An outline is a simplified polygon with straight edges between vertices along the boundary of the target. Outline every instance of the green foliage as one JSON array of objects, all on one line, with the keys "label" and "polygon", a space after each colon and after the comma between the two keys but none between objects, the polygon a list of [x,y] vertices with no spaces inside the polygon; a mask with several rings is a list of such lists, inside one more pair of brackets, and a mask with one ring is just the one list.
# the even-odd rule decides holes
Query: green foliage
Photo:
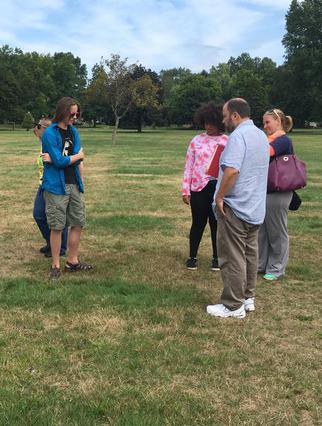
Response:
[{"label": "green foliage", "polygon": [[6,45],[0,48],[0,122],[11,121],[18,122],[22,121],[26,110],[30,112],[37,119],[43,115],[48,115],[53,114],[56,102],[63,96],[73,96],[82,101],[86,84],[87,73],[85,65],[81,65],[80,59],[72,55],[72,53],[59,53],[52,55],[43,55],[36,52],[28,53],[24,53],[18,49],[13,49]]},{"label": "green foliage", "polygon": [[[283,39],[283,43],[286,49],[287,59],[285,66],[289,73],[290,80],[287,87],[291,87],[291,91],[285,91],[280,94],[280,100],[286,104],[288,95],[292,98],[289,111],[294,117],[298,125],[302,125],[306,121],[321,121],[322,109],[322,30],[322,4],[320,0],[305,0],[301,1],[293,0],[287,13],[286,18],[286,33]],[[296,92],[295,96],[291,92]]]},{"label": "green foliage", "polygon": [[169,111],[169,115],[172,122],[179,124],[192,124],[194,113],[202,103],[221,98],[222,92],[219,83],[210,75],[192,74],[185,77],[177,84],[172,87],[167,107]]},{"label": "green foliage", "polygon": [[251,71],[246,69],[240,69],[232,78],[231,90],[234,97],[241,97],[247,99],[247,100],[251,107],[251,116],[257,124],[261,123],[263,114],[267,109],[269,105],[268,95],[267,90],[262,81],[260,77],[255,74]]}]

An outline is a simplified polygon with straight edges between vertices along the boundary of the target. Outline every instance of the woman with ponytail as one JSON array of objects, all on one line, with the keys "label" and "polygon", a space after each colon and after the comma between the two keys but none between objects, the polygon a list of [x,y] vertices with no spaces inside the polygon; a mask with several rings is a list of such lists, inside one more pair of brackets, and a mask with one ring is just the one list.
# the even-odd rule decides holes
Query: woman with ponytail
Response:
[{"label": "woman with ponytail", "polygon": [[[266,205],[266,214],[264,222],[261,226],[259,232],[259,263],[258,268],[259,272],[264,273],[263,278],[269,281],[273,281],[278,279],[284,275],[288,259],[289,251],[289,241],[287,225],[287,216],[290,203],[292,199],[293,191],[275,192],[267,194]],[[263,125],[270,144],[270,161],[277,156],[294,154],[293,146],[291,140],[286,134],[293,126],[293,121],[291,117],[286,115],[280,109],[273,109],[266,112],[263,117]]]}]

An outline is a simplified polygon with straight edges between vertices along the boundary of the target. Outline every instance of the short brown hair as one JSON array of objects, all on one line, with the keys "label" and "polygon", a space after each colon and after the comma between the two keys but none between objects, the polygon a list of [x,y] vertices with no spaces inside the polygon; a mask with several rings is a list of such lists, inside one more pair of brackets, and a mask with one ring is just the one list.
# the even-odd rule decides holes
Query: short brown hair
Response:
[{"label": "short brown hair", "polygon": [[58,102],[56,106],[56,110],[55,115],[53,119],[54,122],[61,122],[66,119],[67,116],[69,116],[71,107],[75,105],[77,105],[79,114],[80,112],[80,106],[78,102],[74,99],[70,97],[62,97]]},{"label": "short brown hair", "polygon": [[241,118],[246,118],[250,117],[250,109],[249,105],[247,101],[241,98],[231,98],[227,103],[227,108],[228,110],[231,114],[235,112],[239,114]]}]

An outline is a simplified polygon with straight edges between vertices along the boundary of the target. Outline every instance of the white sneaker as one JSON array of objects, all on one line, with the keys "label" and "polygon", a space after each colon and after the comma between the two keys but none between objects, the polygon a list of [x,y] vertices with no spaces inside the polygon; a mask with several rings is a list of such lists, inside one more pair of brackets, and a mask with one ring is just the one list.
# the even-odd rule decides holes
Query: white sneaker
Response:
[{"label": "white sneaker", "polygon": [[207,313],[213,316],[222,317],[230,317],[241,318],[245,318],[246,314],[244,305],[242,305],[239,309],[235,310],[231,310],[227,308],[222,304],[217,304],[215,305],[208,305],[207,308]]},{"label": "white sneaker", "polygon": [[255,300],[252,296],[252,298],[247,298],[245,301],[244,307],[245,305],[245,310],[246,312],[250,312],[255,311]]}]

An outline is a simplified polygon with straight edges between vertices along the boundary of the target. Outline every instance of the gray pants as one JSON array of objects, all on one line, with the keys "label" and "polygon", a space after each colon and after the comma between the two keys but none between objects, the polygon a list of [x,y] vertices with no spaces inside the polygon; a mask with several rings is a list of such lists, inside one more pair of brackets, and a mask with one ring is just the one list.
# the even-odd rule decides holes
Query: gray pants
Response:
[{"label": "gray pants", "polygon": [[220,302],[230,309],[234,310],[240,308],[244,302],[245,298],[254,297],[257,277],[258,245],[258,235],[259,225],[253,225],[239,219],[234,213],[231,208],[226,205],[224,207],[226,216],[224,217],[218,213],[217,216],[218,225],[217,232],[217,244],[219,264],[224,287]]},{"label": "gray pants", "polygon": [[264,223],[261,225],[259,233],[259,266],[258,270],[263,273],[272,274],[278,277],[284,275],[289,255],[289,240],[287,226],[287,218],[288,210],[292,197],[292,191],[288,192],[267,194],[266,207],[266,213]]}]

